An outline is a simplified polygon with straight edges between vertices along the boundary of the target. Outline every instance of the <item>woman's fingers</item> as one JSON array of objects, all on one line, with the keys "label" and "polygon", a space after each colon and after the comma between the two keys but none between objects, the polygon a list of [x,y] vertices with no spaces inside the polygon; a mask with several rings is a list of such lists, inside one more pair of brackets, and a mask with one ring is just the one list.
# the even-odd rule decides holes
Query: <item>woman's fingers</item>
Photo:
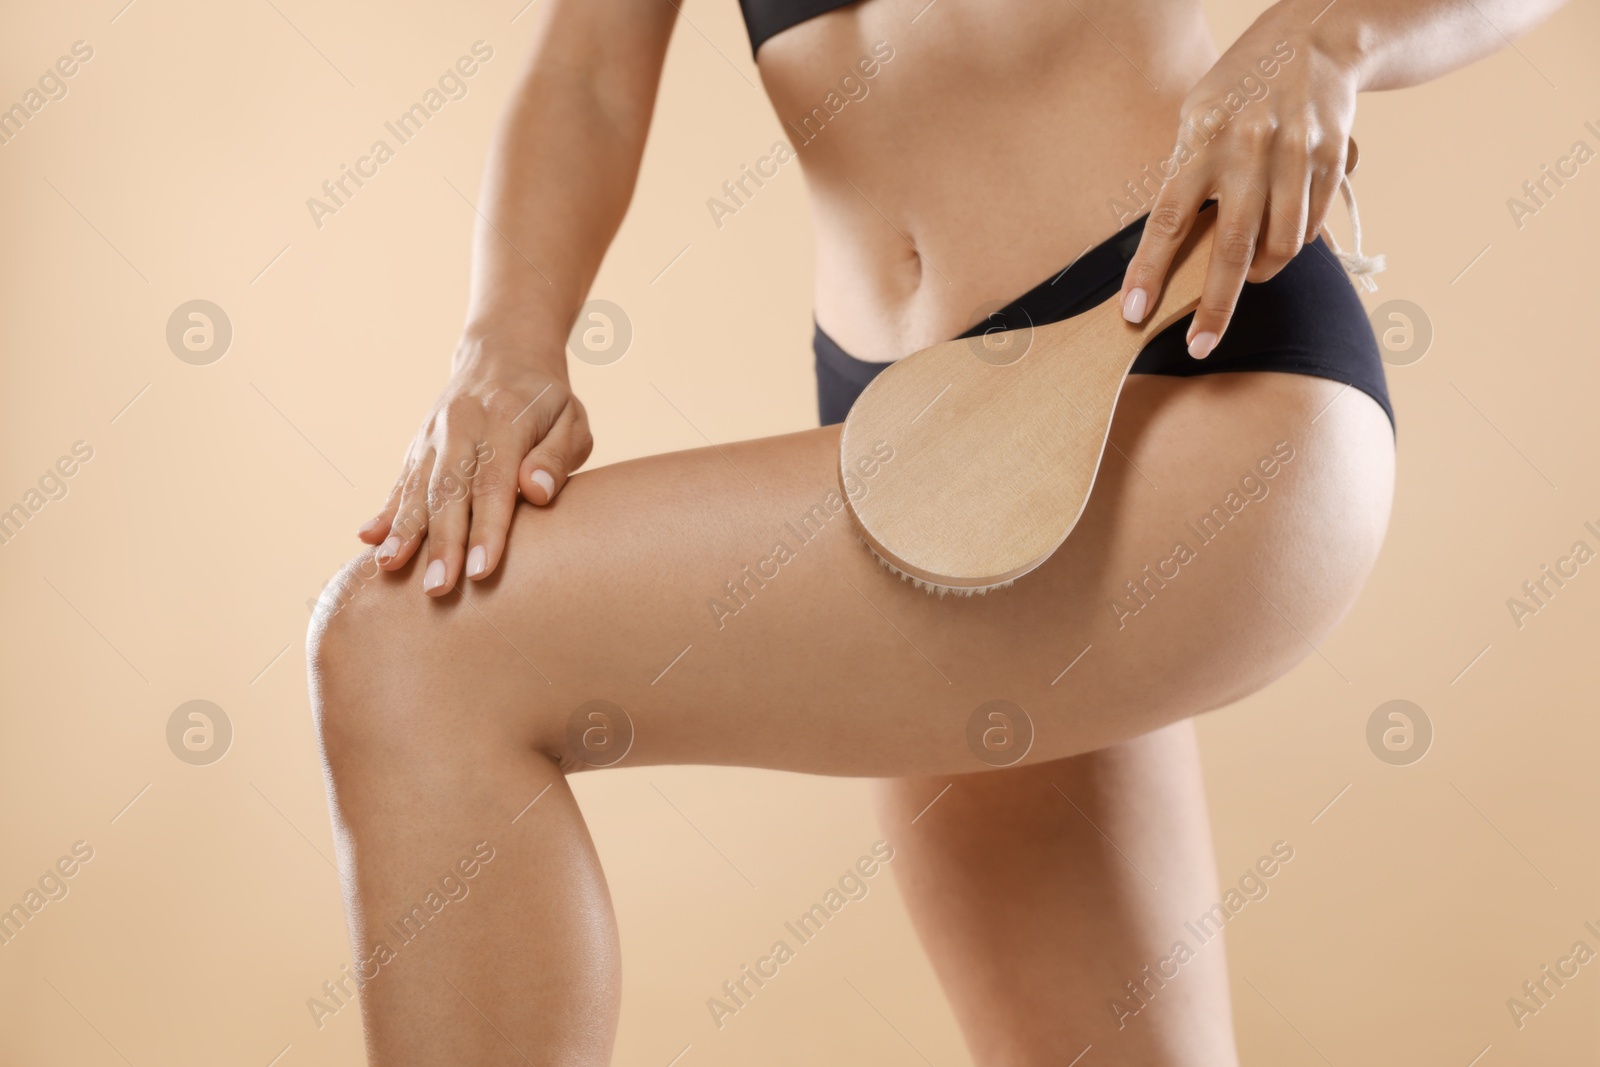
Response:
[{"label": "woman's fingers", "polygon": [[472,485],[471,523],[465,566],[465,577],[475,580],[487,577],[498,565],[504,549],[511,519],[517,502],[518,471],[516,455],[510,447],[493,448],[486,445],[479,449],[479,464]]},{"label": "woman's fingers", "polygon": [[551,502],[565,484],[568,474],[586,461],[592,448],[592,438],[589,431],[585,412],[580,402],[573,398],[561,409],[554,423],[539,443],[521,462],[518,473],[518,484],[525,498],[535,505],[545,505]]},{"label": "woman's fingers", "polygon": [[1309,156],[1304,135],[1297,140],[1292,134],[1282,139],[1281,147],[1274,152],[1271,164],[1271,186],[1263,190],[1266,206],[1254,258],[1247,275],[1247,281],[1257,283],[1269,280],[1287,265],[1304,247],[1310,175]]},{"label": "woman's fingers", "polygon": [[1230,320],[1254,256],[1267,200],[1258,182],[1240,180],[1221,195],[1208,268],[1199,304],[1187,334],[1189,353],[1194,358],[1205,358],[1215,348]]},{"label": "woman's fingers", "polygon": [[1164,186],[1147,218],[1139,245],[1125,272],[1120,299],[1124,318],[1131,323],[1141,323],[1153,306],[1176,253],[1192,227],[1202,198],[1195,182],[1175,180]]},{"label": "woman's fingers", "polygon": [[428,486],[428,507],[429,517],[427,562],[422,576],[423,592],[440,597],[455,587],[464,563],[473,483],[477,465],[475,450],[471,441],[450,440],[442,459],[435,464]]},{"label": "woman's fingers", "polygon": [[1343,180],[1348,149],[1354,145],[1353,141],[1335,139],[1332,144],[1324,144],[1312,153],[1310,190],[1308,200],[1307,230],[1304,237],[1306,244],[1314,241],[1321,231]]},{"label": "woman's fingers", "polygon": [[593,446],[583,406],[559,379],[532,372],[518,372],[503,378],[478,373],[450,383],[425,422],[408,455],[400,481],[392,489],[383,510],[360,529],[359,537],[378,546],[375,556],[380,567],[391,572],[407,565],[426,544],[419,568],[424,593],[439,597],[456,588],[463,574],[470,579],[484,578],[497,567],[503,554],[519,487],[533,504],[547,504],[588,456]]},{"label": "woman's fingers", "polygon": [[393,524],[394,517],[397,511],[405,478],[404,470],[401,476],[390,491],[382,509],[358,529],[358,538],[368,544],[377,545],[387,538]]},{"label": "woman's fingers", "polygon": [[389,532],[374,555],[382,569],[393,570],[402,566],[412,557],[428,528],[427,490],[435,461],[435,454],[430,449],[405,472],[400,490],[400,496]]}]

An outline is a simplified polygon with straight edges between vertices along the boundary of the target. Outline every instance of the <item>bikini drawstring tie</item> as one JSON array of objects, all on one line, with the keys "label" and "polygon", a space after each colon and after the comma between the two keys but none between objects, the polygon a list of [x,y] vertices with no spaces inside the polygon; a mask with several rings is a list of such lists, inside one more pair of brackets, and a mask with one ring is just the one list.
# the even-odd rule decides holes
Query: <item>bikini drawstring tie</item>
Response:
[{"label": "bikini drawstring tie", "polygon": [[1348,252],[1341,250],[1330,229],[1323,228],[1337,258],[1359,287],[1369,292],[1374,292],[1379,288],[1372,275],[1383,272],[1386,268],[1386,258],[1384,254],[1364,255],[1361,249],[1362,237],[1360,220],[1349,172],[1342,176],[1340,190],[1347,207],[1351,223],[1353,248]]}]

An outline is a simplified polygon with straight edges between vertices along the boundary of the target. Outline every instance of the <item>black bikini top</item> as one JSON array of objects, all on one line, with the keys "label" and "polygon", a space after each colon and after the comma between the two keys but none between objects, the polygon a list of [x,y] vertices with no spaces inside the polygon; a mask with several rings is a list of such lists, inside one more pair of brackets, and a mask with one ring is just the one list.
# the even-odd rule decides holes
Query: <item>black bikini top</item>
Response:
[{"label": "black bikini top", "polygon": [[857,0],[739,0],[754,54],[766,40],[789,28],[828,12],[849,5]]}]

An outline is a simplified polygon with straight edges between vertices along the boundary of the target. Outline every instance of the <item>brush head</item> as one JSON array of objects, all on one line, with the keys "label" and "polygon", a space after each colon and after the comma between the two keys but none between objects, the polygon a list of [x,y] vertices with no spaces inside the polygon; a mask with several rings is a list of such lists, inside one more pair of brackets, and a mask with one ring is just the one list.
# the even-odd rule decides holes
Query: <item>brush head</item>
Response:
[{"label": "brush head", "polygon": [[992,585],[962,587],[950,586],[917,577],[900,569],[879,555],[869,542],[858,533],[857,540],[869,550],[876,561],[884,568],[906,582],[923,591],[939,597],[950,595],[961,597],[984,595],[990,592],[1005,589],[1015,584],[1015,579],[1004,581]]}]

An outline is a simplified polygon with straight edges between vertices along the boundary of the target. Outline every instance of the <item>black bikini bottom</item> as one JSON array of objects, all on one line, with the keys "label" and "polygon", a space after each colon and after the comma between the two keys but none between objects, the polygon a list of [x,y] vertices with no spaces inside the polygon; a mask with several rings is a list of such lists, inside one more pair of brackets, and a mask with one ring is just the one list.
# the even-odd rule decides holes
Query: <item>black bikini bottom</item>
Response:
[{"label": "black bikini bottom", "polygon": [[[1184,317],[1149,341],[1132,366],[1131,373],[1188,376],[1241,371],[1273,371],[1312,375],[1348,384],[1373,397],[1395,424],[1379,350],[1360,299],[1325,241],[1319,236],[1268,282],[1245,285],[1233,317],[1221,341],[1206,359],[1190,358],[1184,338],[1193,315]],[[988,330],[1041,326],[1077,315],[1115,296],[1143,232],[1144,216],[1082,255],[1068,267],[960,335],[977,336]],[[818,326],[815,331],[814,348],[821,424],[841,423],[858,395],[889,363],[866,362],[849,355]]]}]

